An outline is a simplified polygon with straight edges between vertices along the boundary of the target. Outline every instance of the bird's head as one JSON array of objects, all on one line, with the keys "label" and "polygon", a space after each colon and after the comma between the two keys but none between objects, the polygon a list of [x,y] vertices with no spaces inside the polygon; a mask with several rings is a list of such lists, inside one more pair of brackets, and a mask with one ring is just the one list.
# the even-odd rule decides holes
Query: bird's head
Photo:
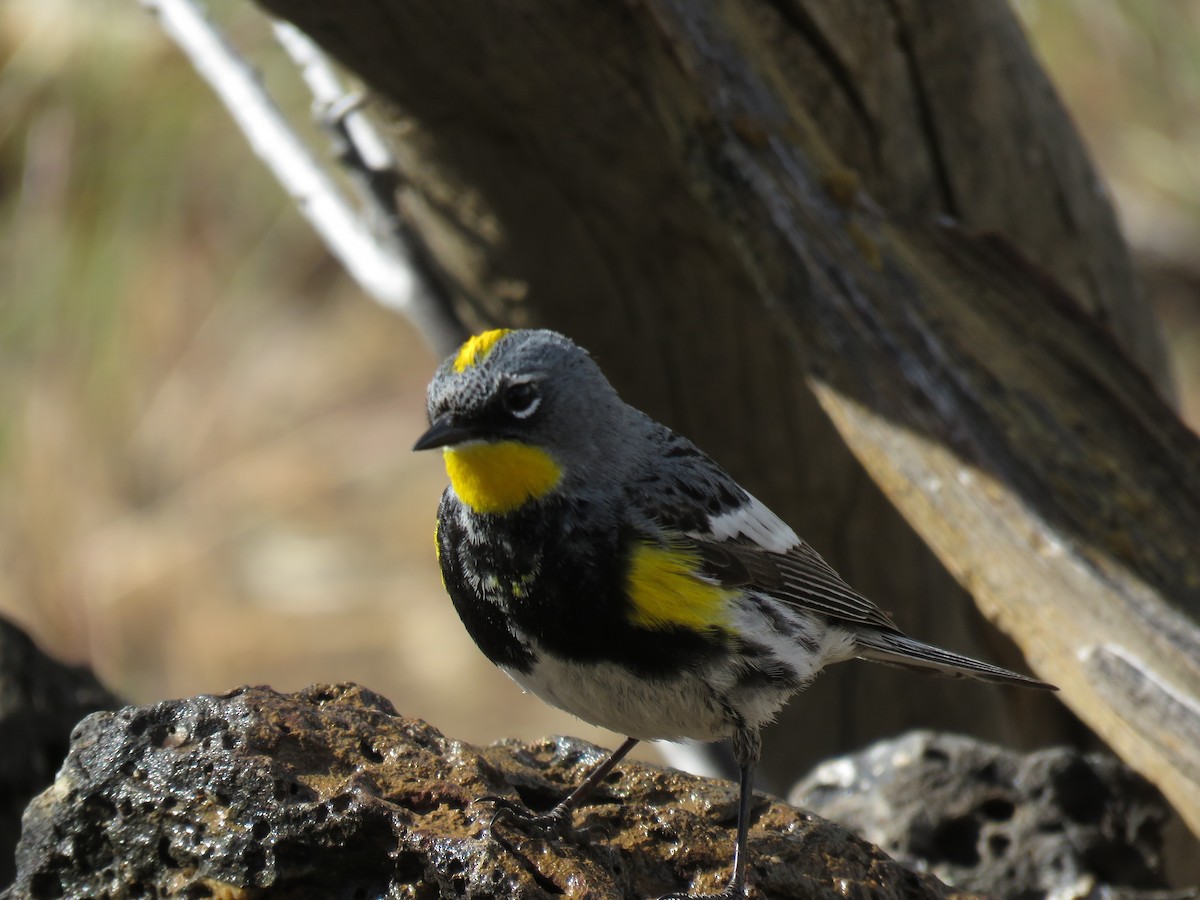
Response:
[{"label": "bird's head", "polygon": [[624,420],[626,408],[589,354],[562,335],[548,330],[514,330],[496,329],[472,337],[440,365],[428,389],[429,428],[415,443],[414,450],[442,448],[451,482],[460,499],[477,512],[501,514],[548,495],[570,481],[612,466],[615,432]]}]

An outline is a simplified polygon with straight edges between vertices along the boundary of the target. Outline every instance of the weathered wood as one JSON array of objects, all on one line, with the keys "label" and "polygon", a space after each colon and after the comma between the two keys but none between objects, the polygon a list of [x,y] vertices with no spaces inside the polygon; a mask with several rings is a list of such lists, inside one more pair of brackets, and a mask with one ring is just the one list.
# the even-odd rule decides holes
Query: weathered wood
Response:
[{"label": "weathered wood", "polygon": [[[1162,787],[1195,829],[1200,826],[1200,761],[1187,737],[1200,719],[1200,656],[1194,623],[1200,602],[1200,448],[1127,357],[1157,374],[1162,359],[1103,190],[1009,11],[1001,2],[736,0],[702,4],[676,0],[476,3],[460,0],[325,4],[315,0],[264,0],[264,6],[300,25],[387,100],[411,183],[400,203],[479,321],[538,322],[566,330],[589,347],[630,398],[690,434],[796,525],[846,576],[920,637],[995,659],[1003,650],[941,568],[945,566],[1093,729]],[[844,665],[796,703],[810,759],[916,722],[1027,742],[1062,738],[1071,722],[1034,698]],[[937,215],[954,216],[956,227],[933,225]]]}]

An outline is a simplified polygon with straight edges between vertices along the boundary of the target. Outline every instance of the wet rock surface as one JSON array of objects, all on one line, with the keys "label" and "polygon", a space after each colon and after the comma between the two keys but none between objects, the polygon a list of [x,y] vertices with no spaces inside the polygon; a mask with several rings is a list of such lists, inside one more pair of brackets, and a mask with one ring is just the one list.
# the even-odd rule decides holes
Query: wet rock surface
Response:
[{"label": "wet rock surface", "polygon": [[121,702],[103,687],[88,669],[63,665],[44,654],[24,632],[8,621],[0,619],[0,789],[0,884],[10,883],[14,876],[13,852],[20,834],[22,812],[33,797],[51,783],[67,752],[70,735],[75,724],[91,711],[117,708]]},{"label": "wet rock surface", "polygon": [[[549,841],[506,831],[507,847],[486,832],[492,808],[476,798],[494,793],[547,810],[601,757],[602,750],[571,738],[477,748],[446,738],[428,724],[399,716],[386,700],[356,685],[316,686],[291,695],[257,687],[89,716],[75,730],[69,756],[53,785],[30,804],[18,852],[18,877],[4,897],[366,898],[391,897],[654,897],[671,890],[718,890],[728,877],[737,800],[736,786],[627,761],[575,816],[575,826],[591,830],[578,841]],[[932,876],[915,874],[844,828],[759,796],[751,836],[751,897],[956,897]]]},{"label": "wet rock surface", "polygon": [[[1111,756],[1056,748],[1026,755],[963,737],[920,731],[820,765],[788,795],[791,802],[845,824],[904,863],[964,889],[1010,898],[1129,896],[1166,887],[1162,861],[1162,830],[1170,811],[1157,789]],[[1183,892],[1174,896],[1198,896],[1199,892]]]}]

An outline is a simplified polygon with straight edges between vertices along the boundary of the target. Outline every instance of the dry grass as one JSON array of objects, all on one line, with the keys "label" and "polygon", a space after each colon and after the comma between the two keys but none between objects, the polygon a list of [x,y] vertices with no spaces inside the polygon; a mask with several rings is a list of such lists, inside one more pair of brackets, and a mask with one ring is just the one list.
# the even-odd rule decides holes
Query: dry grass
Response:
[{"label": "dry grass", "polygon": [[[405,323],[371,305],[348,283],[246,148],[225,114],[133,0],[10,0],[0,8],[0,533],[0,606],[61,658],[89,661],[114,689],[139,702],[257,682],[288,690],[318,680],[358,680],[386,694],[405,712],[427,717],[455,735],[479,740],[581,730],[577,723],[524,698],[471,647],[442,591],[432,558],[432,516],[444,477],[437,457],[416,457],[407,450],[423,425],[422,394],[434,362]],[[1196,3],[1120,4],[1023,0],[1021,7],[1115,186],[1138,244],[1171,261],[1197,240],[1200,25]],[[1200,317],[1195,290],[1164,302],[1194,421],[1200,421]],[[263,50],[266,38],[248,3],[221,5],[243,45]]]}]

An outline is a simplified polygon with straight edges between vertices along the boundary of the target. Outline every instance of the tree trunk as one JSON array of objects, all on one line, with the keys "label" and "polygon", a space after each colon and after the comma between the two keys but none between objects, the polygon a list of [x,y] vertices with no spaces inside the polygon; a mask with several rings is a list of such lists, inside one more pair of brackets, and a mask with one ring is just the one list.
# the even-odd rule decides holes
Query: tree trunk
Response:
[{"label": "tree trunk", "polygon": [[[1200,645],[1194,623],[1200,598],[1200,448],[1134,363],[1162,382],[1162,355],[1101,184],[1008,8],[998,0],[849,0],[789,0],[505,2],[260,0],[297,24],[373,88],[409,180],[398,201],[474,323],[540,324],[563,330],[590,349],[627,399],[692,437],[808,538],[837,569],[916,637],[999,662],[1020,665],[1013,639],[1037,673],[1059,684],[1069,707],[1168,794],[1195,830],[1200,824]],[[1028,693],[929,679],[859,664],[836,667],[794,704],[774,740],[798,742],[793,752],[767,751],[777,775],[912,725],[952,729],[1023,745],[1083,737],[1083,728],[1056,701]]]}]

